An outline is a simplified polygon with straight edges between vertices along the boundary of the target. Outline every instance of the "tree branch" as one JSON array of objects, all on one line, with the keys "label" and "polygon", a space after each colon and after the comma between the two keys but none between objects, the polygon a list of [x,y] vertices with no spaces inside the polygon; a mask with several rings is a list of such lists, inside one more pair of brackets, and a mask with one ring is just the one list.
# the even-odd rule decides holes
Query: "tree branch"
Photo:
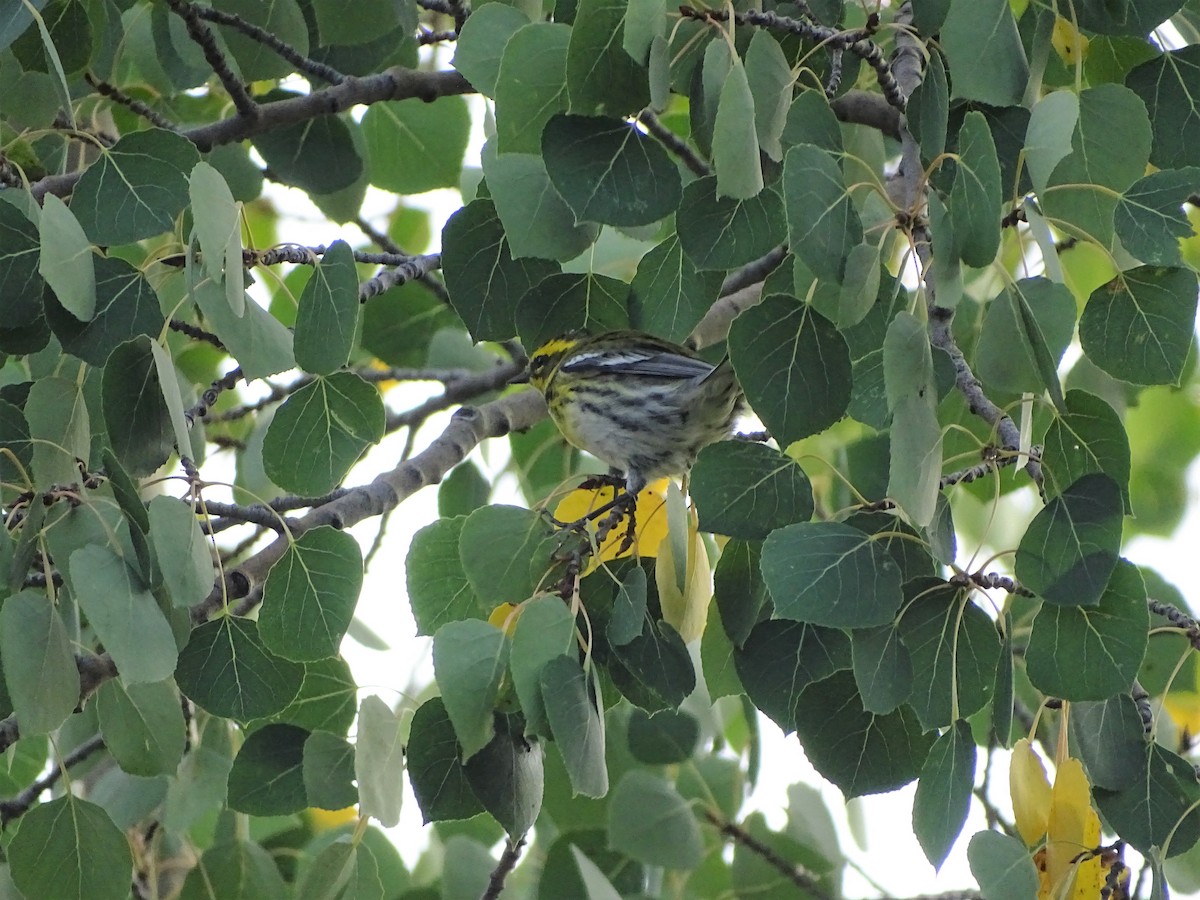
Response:
[{"label": "tree branch", "polygon": [[[384,72],[362,77],[347,77],[339,84],[301,96],[293,97],[256,107],[258,113],[253,118],[237,114],[219,121],[184,131],[183,135],[193,142],[201,152],[207,152],[217,146],[240,141],[258,134],[347,110],[357,105],[367,105],[381,101],[417,98],[430,102],[442,96],[475,93],[474,88],[457,71],[424,72],[395,67]],[[74,173],[47,176],[30,186],[32,195],[39,203],[47,192],[66,197],[83,173]]]},{"label": "tree branch", "polygon": [[[509,394],[478,407],[463,407],[456,411],[449,425],[427,449],[378,476],[369,484],[349,489],[337,499],[311,511],[298,520],[292,535],[297,536],[322,524],[344,529],[365,519],[382,515],[394,508],[421,488],[437,483],[485,439],[499,437],[531,427],[547,415],[544,399],[539,391],[530,389]],[[286,538],[278,538],[239,566],[226,572],[224,584],[217,584],[206,599],[192,609],[193,622],[202,622],[227,599],[240,599],[265,580],[266,574],[291,544]]]}]

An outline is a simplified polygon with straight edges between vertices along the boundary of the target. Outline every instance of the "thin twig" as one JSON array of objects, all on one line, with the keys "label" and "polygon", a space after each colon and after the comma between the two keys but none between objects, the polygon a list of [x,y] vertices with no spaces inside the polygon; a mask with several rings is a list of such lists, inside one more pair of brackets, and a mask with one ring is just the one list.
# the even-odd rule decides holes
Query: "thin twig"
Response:
[{"label": "thin twig", "polygon": [[700,158],[684,139],[680,137],[664,125],[651,110],[643,110],[637,119],[646,127],[647,131],[682,161],[687,168],[699,177],[704,177],[713,173],[711,167]]},{"label": "thin twig", "polygon": [[106,81],[96,78],[89,72],[84,75],[86,82],[90,85],[100,94],[129,109],[149,122],[156,127],[178,133],[180,129],[177,125],[144,103],[126,94],[120,89]]},{"label": "thin twig", "polygon": [[198,8],[186,0],[166,0],[168,5],[185,23],[189,36],[201,49],[209,65],[229,94],[240,117],[252,120],[258,118],[259,106],[250,96],[245,86],[232,70],[208,26],[201,20]]},{"label": "thin twig", "polygon": [[497,900],[502,892],[506,878],[514,869],[520,856],[520,852],[525,843],[525,838],[521,837],[515,842],[510,839],[506,841],[505,848],[496,866],[491,872],[486,890],[481,896],[480,900]]},{"label": "thin twig", "polygon": [[339,84],[345,79],[344,75],[326,64],[314,60],[304,55],[269,31],[245,20],[238,15],[209,7],[196,6],[195,10],[199,17],[218,24],[234,28],[251,39],[265,46],[303,72],[331,84]]},{"label": "thin twig", "polygon": [[22,791],[11,800],[0,801],[0,826],[7,825],[10,821],[23,815],[36,801],[43,792],[53,787],[72,766],[80,763],[105,746],[104,739],[100,734],[96,734],[68,754],[44,776]]},{"label": "thin twig", "polygon": [[786,860],[775,851],[735,823],[726,820],[711,809],[706,808],[704,812],[706,819],[724,835],[756,854],[799,888],[817,900],[832,900],[832,896],[821,886],[818,878],[800,865]]}]

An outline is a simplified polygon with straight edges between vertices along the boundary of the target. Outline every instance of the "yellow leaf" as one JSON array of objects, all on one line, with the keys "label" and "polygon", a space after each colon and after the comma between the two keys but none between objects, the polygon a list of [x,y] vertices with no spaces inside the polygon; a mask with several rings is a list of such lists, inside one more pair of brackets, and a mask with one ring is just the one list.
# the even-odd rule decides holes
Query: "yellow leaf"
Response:
[{"label": "yellow leaf", "polygon": [[[1068,757],[1058,768],[1053,789],[1047,829],[1046,872],[1053,897],[1097,898],[1104,878],[1100,859],[1087,852],[1098,846],[1100,837],[1100,821],[1091,804],[1090,786],[1080,760]],[[1069,892],[1064,893],[1062,889],[1073,878],[1074,883]]]},{"label": "yellow leaf", "polygon": [[[648,485],[638,496],[636,506],[635,544],[628,550],[618,553],[626,535],[626,520],[622,520],[608,535],[599,548],[599,552],[592,557],[584,574],[591,573],[600,563],[634,554],[650,558],[656,555],[663,540],[668,534],[665,500],[668,479],[662,478]],[[555,508],[554,517],[563,522],[574,522],[613,501],[615,488],[606,486],[595,489],[576,489],[567,494]],[[588,525],[594,534],[596,522]]]},{"label": "yellow leaf", "polygon": [[350,806],[342,809],[332,811],[311,807],[304,811],[314,833],[320,833],[337,828],[355,821],[357,817],[357,810],[355,806]]},{"label": "yellow leaf", "polygon": [[1028,846],[1035,846],[1046,833],[1051,803],[1051,788],[1041,760],[1034,752],[1028,739],[1021,739],[1015,744],[1010,765],[1010,792],[1017,829]]},{"label": "yellow leaf", "polygon": [[1074,66],[1076,62],[1086,59],[1089,43],[1089,39],[1078,31],[1071,21],[1062,17],[1058,17],[1053,27],[1051,41],[1053,47],[1063,61],[1069,66]]},{"label": "yellow leaf", "polygon": [[685,584],[679,585],[676,580],[676,566],[670,540],[662,543],[655,565],[656,584],[664,621],[673,626],[687,643],[702,636],[713,592],[712,572],[705,543],[698,529],[696,517],[693,512],[689,517]]},{"label": "yellow leaf", "polygon": [[503,631],[508,635],[511,636],[519,619],[522,607],[506,602],[496,607],[488,617],[488,623]]}]

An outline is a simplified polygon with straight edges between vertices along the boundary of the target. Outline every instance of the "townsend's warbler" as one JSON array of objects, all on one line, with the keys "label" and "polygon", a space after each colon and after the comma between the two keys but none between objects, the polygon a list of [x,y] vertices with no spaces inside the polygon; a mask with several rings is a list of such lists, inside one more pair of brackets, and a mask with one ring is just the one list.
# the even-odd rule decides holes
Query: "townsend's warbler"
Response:
[{"label": "townsend's warbler", "polygon": [[552,339],[534,351],[529,364],[529,382],[544,394],[552,418],[568,441],[625,474],[626,497],[634,498],[650,480],[663,476],[685,474],[702,448],[728,436],[742,397],[728,360],[714,366],[683,346],[636,331],[612,331],[593,336],[573,335]]}]

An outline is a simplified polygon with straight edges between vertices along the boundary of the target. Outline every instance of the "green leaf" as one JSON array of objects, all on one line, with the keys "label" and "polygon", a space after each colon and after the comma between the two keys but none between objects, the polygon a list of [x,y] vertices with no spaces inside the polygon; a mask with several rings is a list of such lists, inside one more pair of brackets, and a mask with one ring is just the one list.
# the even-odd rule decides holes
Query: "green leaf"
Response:
[{"label": "green leaf", "polygon": [[485,621],[463,620],[442,625],[434,636],[433,647],[434,672],[442,697],[460,743],[464,762],[484,748],[493,738],[493,713],[508,663],[509,643],[503,632]]},{"label": "green leaf", "polygon": [[808,685],[822,681],[838,670],[850,667],[850,642],[843,631],[772,618],[755,626],[741,647],[735,650],[734,657],[737,673],[751,702],[787,733],[796,729],[796,707],[801,693]]},{"label": "green leaf", "polygon": [[1200,74],[1200,46],[1196,44],[1169,51],[1139,66],[1129,73],[1126,83],[1146,104],[1153,133],[1153,144],[1149,160],[1162,170],[1200,165],[1200,101],[1194,87]]},{"label": "green leaf", "polygon": [[[745,71],[753,103],[755,127],[758,144],[769,157],[777,162],[782,161],[784,152],[781,140],[791,102],[795,79],[788,61],[777,40],[763,28],[755,31],[745,55]],[[761,171],[756,157],[752,162],[754,170]]]},{"label": "green leaf", "polygon": [[850,398],[851,365],[845,340],[832,324],[808,305],[786,295],[775,294],[739,315],[730,330],[728,346],[733,366],[749,403],[781,446],[819,432],[836,422],[845,414]]},{"label": "green leaf", "polygon": [[900,606],[899,570],[883,548],[858,529],[832,522],[794,524],[774,531],[763,544],[762,571],[780,617],[832,627],[858,628],[885,624],[891,620]]},{"label": "green leaf", "polygon": [[946,148],[949,105],[949,86],[942,54],[931,48],[921,83],[912,92],[905,112],[909,129],[920,148],[921,160],[929,166]]},{"label": "green leaf", "polygon": [[741,647],[756,624],[769,597],[760,569],[761,543],[735,540],[728,541],[723,549],[714,574],[714,596],[724,629],[735,646]]},{"label": "green leaf", "polygon": [[1073,747],[1086,766],[1091,783],[1096,787],[1117,790],[1127,787],[1135,781],[1146,751],[1148,737],[1135,702],[1127,693],[1096,702],[1072,703],[1072,716],[1079,729],[1074,736]]},{"label": "green leaf", "polygon": [[6,684],[23,736],[44,734],[56,730],[75,709],[80,700],[80,683],[70,639],[57,610],[44,594],[30,590],[24,590],[6,599],[0,610],[0,652]]},{"label": "green leaf", "polygon": [[431,103],[418,98],[371,104],[360,123],[366,140],[371,184],[384,190],[399,194],[416,194],[439,188],[458,188],[470,129],[470,116],[466,100],[459,96],[445,96]]},{"label": "green leaf", "polygon": [[1200,837],[1200,786],[1196,782],[1193,768],[1185,759],[1154,743],[1149,743],[1136,770],[1136,778],[1124,789],[1113,791],[1098,787],[1093,792],[1097,808],[1107,821],[1120,824],[1120,836],[1141,853],[1148,853],[1153,848],[1163,848],[1170,840],[1168,855],[1176,855],[1190,849]]},{"label": "green leaf", "polygon": [[322,849],[305,869],[296,894],[297,900],[320,900],[358,898],[365,900],[384,900],[385,896],[379,866],[371,849],[366,843],[356,843],[347,835],[342,835]]},{"label": "green leaf", "polygon": [[111,679],[100,687],[96,701],[100,730],[108,750],[124,771],[141,776],[174,775],[184,752],[186,732],[178,691],[171,680],[138,684],[126,684],[123,679]]},{"label": "green leaf", "polygon": [[884,717],[863,711],[851,672],[841,671],[822,681],[810,685],[800,692],[795,709],[797,732],[806,754],[816,770],[850,797],[892,790],[917,777],[934,739],[933,735],[923,733],[912,711],[904,706]]},{"label": "green leaf", "polygon": [[1066,286],[1041,277],[1022,279],[1010,284],[989,303],[976,352],[976,371],[986,384],[1004,391],[1038,393],[1047,388],[1061,410],[1063,405],[1056,367],[1072,338],[1075,324],[1076,307],[1074,297]]},{"label": "green leaf", "polygon": [[910,697],[913,689],[914,675],[911,655],[902,641],[899,629],[891,625],[855,630],[851,633],[852,659],[856,684],[861,695],[864,709],[869,712],[880,714],[890,713]]},{"label": "green leaf", "polygon": [[1036,895],[1039,883],[1038,872],[1028,850],[1021,841],[1014,837],[994,831],[986,830],[974,834],[968,846],[968,857],[971,870],[988,900],[1023,900]]},{"label": "green leaf", "polygon": [[508,833],[511,839],[515,840],[526,834],[536,820],[541,808],[544,786],[544,752],[540,741],[525,739],[511,716],[497,715],[493,739],[467,762],[464,768],[472,789],[482,805]]},{"label": "green leaf", "polygon": [[450,307],[419,282],[413,281],[390,289],[372,299],[364,308],[361,341],[362,348],[389,365],[402,367],[425,365],[433,336],[444,329],[463,330],[462,322]]},{"label": "green leaf", "polygon": [[156,128],[150,128],[126,134],[86,169],[72,192],[72,211],[92,243],[103,245],[126,244],[173,230],[175,218],[188,203],[188,176],[200,158],[193,143],[180,134]]},{"label": "green leaf", "polygon": [[608,833],[609,847],[639,862],[671,869],[689,870],[700,864],[704,851],[703,841],[697,821],[689,805],[671,784],[649,772],[634,769],[626,773],[617,784],[608,802]]},{"label": "green leaf", "polygon": [[636,63],[643,66],[648,64],[655,38],[666,38],[668,31],[667,4],[662,0],[630,0],[624,15],[624,27],[622,37],[623,48]]},{"label": "green leaf", "polygon": [[567,90],[568,44],[573,40],[572,28],[560,23],[535,22],[515,31],[505,44],[499,67],[495,88],[497,145],[500,152],[540,153],[543,128],[555,113],[565,111],[568,105]]},{"label": "green leaf", "polygon": [[1195,320],[1197,304],[1196,275],[1189,269],[1144,267],[1124,272],[1092,293],[1079,322],[1080,340],[1084,351],[1092,362],[1116,378],[1136,384],[1179,384],[1192,339],[1192,324]]},{"label": "green leaf", "polygon": [[969,809],[976,768],[976,748],[969,724],[960,718],[936,740],[924,763],[914,798],[913,813],[913,828],[927,858],[936,869],[940,869],[965,823]]},{"label": "green leaf", "polygon": [[699,270],[719,269],[725,270],[744,265],[766,254],[787,237],[783,201],[773,188],[764,190],[754,197],[743,201],[716,196],[716,176],[708,176],[689,183],[684,190],[676,218],[676,226],[683,251]]},{"label": "green leaf", "polygon": [[384,409],[378,390],[353,373],[341,372],[319,378],[294,393],[279,407],[269,425],[263,446],[263,461],[267,476],[283,489],[307,496],[319,496],[337,486],[368,447],[382,438],[384,431]]},{"label": "green leaf", "polygon": [[559,114],[549,119],[542,134],[540,149],[549,177],[579,222],[587,221],[624,227],[650,224],[670,214],[681,202],[681,183],[677,168],[662,146],[656,140],[619,119],[599,116],[565,115]]},{"label": "green leaf", "polygon": [[228,778],[228,805],[230,809],[256,816],[286,815],[300,811],[308,805],[303,776],[303,751],[308,732],[290,725],[268,725],[248,735],[235,757]]},{"label": "green leaf", "polygon": [[35,485],[44,491],[54,484],[66,485],[77,483],[81,474],[75,459],[88,460],[91,440],[88,410],[80,387],[76,382],[60,376],[38,378],[31,387],[24,408],[33,447],[32,460]]},{"label": "green leaf", "polygon": [[381,30],[390,29],[403,23],[405,17],[398,6],[388,0],[364,0],[349,7],[337,0],[315,0],[311,5],[322,43],[326,45],[360,45],[368,42],[378,35]]},{"label": "green leaf", "polygon": [[1072,138],[1078,123],[1080,106],[1079,97],[1071,91],[1055,91],[1038,101],[1033,107],[1026,137],[1026,154],[1032,182],[1040,195],[1045,189],[1055,168],[1061,160],[1072,153]]},{"label": "green leaf", "polygon": [[614,116],[633,114],[641,110],[650,100],[645,71],[623,50],[626,7],[624,0],[578,0],[566,58],[566,81],[572,109],[585,113],[603,113]]},{"label": "green leaf", "polygon": [[304,677],[304,666],[275,656],[266,649],[258,635],[257,623],[236,616],[226,616],[193,628],[189,642],[180,655],[175,677],[181,691],[196,703],[214,715],[246,721],[272,715],[286,708],[297,695]]},{"label": "green leaf", "polygon": [[416,799],[425,823],[469,818],[483,811],[482,807],[472,791],[459,758],[459,749],[453,726],[440,697],[433,697],[420,706],[412,719],[406,751],[407,769]]},{"label": "green leaf", "polygon": [[351,621],[363,582],[363,561],[357,541],[349,534],[329,526],[322,526],[306,532],[291,544],[266,576],[258,631],[265,646],[278,656],[300,662],[313,661],[334,656]]},{"label": "green leaf", "polygon": [[1102,472],[1114,480],[1120,488],[1125,510],[1129,512],[1130,449],[1128,437],[1118,414],[1102,399],[1080,390],[1067,392],[1065,399],[1066,413],[1054,419],[1045,435],[1042,461],[1046,479],[1047,497],[1054,497],[1083,476],[1091,473]]},{"label": "green leaf", "polygon": [[935,578],[923,577],[904,584],[905,610],[899,624],[900,635],[911,657],[914,676],[909,705],[926,729],[949,725],[957,718],[970,716],[983,707],[992,696],[999,657],[1000,644],[994,623],[961,589]]},{"label": "green leaf", "polygon": [[1136,181],[1118,201],[1114,217],[1115,230],[1127,250],[1147,264],[1171,266],[1182,264],[1178,239],[1190,237],[1194,231],[1183,207],[1188,198],[1194,195],[1200,182],[1200,167],[1193,166],[1175,170],[1160,171]]},{"label": "green leaf", "polygon": [[164,323],[157,296],[145,277],[125,260],[114,257],[96,258],[95,267],[97,297],[95,315],[87,322],[81,322],[64,308],[49,294],[46,299],[46,320],[66,351],[97,367],[105,365],[110,353],[122,342],[140,335],[158,336]]},{"label": "green leaf", "polygon": [[44,283],[39,271],[41,248],[38,228],[14,205],[0,201],[0,295],[5,297],[5,326],[11,328],[33,324],[42,314]]},{"label": "green leaf", "polygon": [[989,265],[995,258],[1000,242],[1001,175],[995,147],[987,121],[979,111],[970,111],[966,116],[958,136],[958,155],[954,171],[954,180],[949,199],[949,209],[955,223],[956,243],[961,258],[968,266],[981,267]]},{"label": "green leaf", "polygon": [[682,342],[691,332],[718,296],[723,281],[719,271],[700,272],[684,252],[678,235],[674,234],[647,252],[638,263],[637,270],[630,285],[628,305],[630,324],[634,327],[673,341]]},{"label": "green leaf", "polygon": [[248,380],[254,380],[295,367],[292,333],[268,312],[252,302],[246,305],[244,314],[239,318],[231,309],[221,285],[207,278],[194,286],[193,298],[203,314],[207,324],[242,367]]},{"label": "green leaf", "polygon": [[941,430],[936,413],[938,395],[929,340],[925,327],[909,312],[901,311],[889,324],[883,346],[883,364],[888,405],[892,412],[891,445],[888,492],[916,526],[923,527],[932,521],[939,493],[942,458]]},{"label": "green leaf", "polygon": [[759,156],[759,144],[755,123],[755,97],[751,90],[745,67],[740,59],[735,56],[722,86],[713,126],[712,155],[717,181],[717,196],[738,199],[748,199],[758,194],[764,185]]},{"label": "green leaf", "polygon": [[700,738],[700,725],[695,716],[679,710],[665,710],[651,715],[640,709],[634,709],[630,718],[628,739],[630,752],[641,762],[653,765],[666,765],[683,762],[691,758],[695,752]]},{"label": "green leaf", "polygon": [[847,329],[859,324],[871,311],[879,299],[879,290],[882,276],[880,247],[870,243],[863,243],[854,247],[847,256],[846,273],[839,292],[837,326],[841,329]]},{"label": "green leaf", "polygon": [[219,843],[205,851],[196,867],[189,871],[179,900],[214,900],[218,897],[254,897],[263,900],[281,900],[288,896],[288,890],[272,856],[259,844],[241,840]]},{"label": "green leaf", "polygon": [[408,595],[419,635],[431,635],[445,623],[471,617],[482,617],[486,612],[477,599],[468,580],[459,552],[459,544],[465,516],[451,519],[442,518],[416,532],[410,544],[405,566]]},{"label": "green leaf", "polygon": [[1033,520],[1021,541],[1016,554],[1015,573],[1021,584],[1049,602],[1070,606],[1093,606],[1098,603],[1117,562],[1121,535],[1122,505],[1119,486],[1107,474],[1093,473],[1082,476],[1045,505]]},{"label": "green leaf", "polygon": [[695,668],[687,648],[678,632],[665,621],[655,621],[645,616],[642,632],[630,642],[614,647],[616,658],[641,687],[649,692],[656,708],[677,707],[695,688]]},{"label": "green leaf", "polygon": [[702,450],[691,473],[689,488],[699,514],[701,530],[749,540],[765,538],[773,529],[812,518],[814,510],[812,487],[803,469],[785,454],[761,444],[727,441],[710,445]]},{"label": "green leaf", "polygon": [[557,264],[541,259],[514,260],[504,228],[491,200],[476,200],[449,217],[442,234],[443,268],[451,305],[461,318],[474,340],[507,340],[515,334],[515,313],[519,302],[533,286],[558,269]]},{"label": "green leaf", "polygon": [[489,611],[504,602],[517,603],[532,596],[545,578],[560,539],[545,518],[534,511],[514,506],[483,506],[467,517],[462,527],[459,545],[460,558],[467,577],[477,597],[485,601],[483,605]]},{"label": "green leaf", "polygon": [[850,198],[841,168],[829,152],[813,145],[802,144],[793,147],[788,151],[784,162],[783,191],[785,199],[789,244],[793,251],[818,278],[840,283],[843,277],[846,257],[863,239],[862,224]]},{"label": "green leaf", "polygon": [[645,570],[639,566],[631,566],[622,574],[613,603],[612,613],[606,631],[607,640],[614,646],[622,646],[630,643],[640,635],[645,627],[648,597],[648,583]]},{"label": "green leaf", "polygon": [[148,522],[150,539],[154,547],[158,567],[174,606],[181,608],[191,607],[206,598],[213,588],[214,571],[210,546],[201,529],[197,518],[190,506],[173,498],[160,495],[153,498],[149,505]]},{"label": "green leaf", "polygon": [[38,262],[38,271],[54,292],[59,303],[78,319],[86,322],[93,316],[96,306],[96,279],[91,245],[74,215],[58,197],[48,193],[45,197],[39,225],[41,240],[41,253]]},{"label": "green leaf", "polygon": [[112,353],[103,373],[102,392],[105,424],[113,451],[124,466],[135,477],[149,475],[164,464],[172,451],[175,438],[174,426],[165,401],[157,363],[151,347],[152,339],[142,335],[119,345]]},{"label": "green leaf", "polygon": [[101,807],[68,794],[35,807],[22,817],[20,827],[9,845],[7,855],[12,880],[25,896],[87,898],[91,900],[124,900],[128,895],[133,869],[133,862],[125,836]]},{"label": "green leaf", "polygon": [[403,767],[404,753],[401,731],[401,717],[377,696],[371,695],[364,698],[359,709],[357,738],[354,769],[358,785],[360,815],[374,817],[387,828],[394,827],[399,821],[402,797],[402,780],[400,776]]},{"label": "green leaf", "polygon": [[502,3],[483,5],[473,11],[461,28],[451,63],[480,93],[495,100],[502,55],[508,39],[518,30],[530,22],[528,16],[520,10]]},{"label": "green leaf", "polygon": [[1067,700],[1100,701],[1130,688],[1146,653],[1149,616],[1146,605],[1146,588],[1137,567],[1122,559],[1115,568],[1097,605],[1093,607],[1043,605],[1034,620],[1025,657],[1030,682],[1044,693]]},{"label": "green leaf", "polygon": [[224,177],[208,163],[201,161],[193,168],[189,178],[189,194],[196,237],[199,243],[204,271],[214,280],[224,285],[229,304],[234,313],[239,316],[244,314],[246,301],[241,238],[241,221],[240,210]]},{"label": "green leaf", "polygon": [[947,58],[952,76],[952,98],[977,101],[994,106],[1012,106],[1021,101],[1029,79],[1029,67],[1010,5],[1007,0],[981,0],[973,4],[952,3],[940,31],[940,45]]},{"label": "green leaf", "polygon": [[840,155],[843,151],[841,127],[822,90],[805,89],[799,92],[789,108],[781,143],[788,147],[800,144],[812,144],[834,155]]},{"label": "green leaf", "polygon": [[582,330],[596,334],[629,327],[627,307],[628,285],[619,279],[597,274],[564,272],[547,276],[528,292],[521,300],[516,313],[517,332],[526,347],[536,348],[547,340],[571,331]]},{"label": "green leaf", "polygon": [[310,731],[326,731],[337,734],[346,734],[357,711],[357,685],[346,662],[340,658],[331,658],[304,665],[303,679],[299,692],[284,710],[272,715],[272,721],[295,725]]},{"label": "green leaf", "polygon": [[547,718],[570,779],[574,796],[603,797],[608,791],[609,783],[605,757],[605,733],[601,698],[593,695],[588,675],[573,655],[563,655],[543,665],[540,670],[540,686]]},{"label": "green leaf", "polygon": [[[364,164],[347,122],[337,115],[326,115],[261,132],[251,138],[254,146],[277,179],[284,183],[314,194],[329,194],[348,187],[356,182],[364,172]],[[300,95],[275,90],[272,95],[276,101],[295,99]]]},{"label": "green leaf", "polygon": [[483,171],[498,214],[504,226],[510,249],[515,258],[536,257],[563,261],[576,257],[594,243],[599,234],[599,227],[593,223],[576,223],[576,216],[552,183],[543,157],[533,154],[515,153],[497,154],[493,142],[487,142],[482,153]]},{"label": "green leaf", "polygon": [[307,371],[321,375],[330,375],[345,365],[354,347],[361,306],[358,295],[358,283],[353,254],[348,244],[340,240],[330,245],[306,284],[298,305],[295,327],[294,348],[297,364]]},{"label": "green leaf", "polygon": [[525,721],[525,734],[550,737],[551,731],[543,696],[542,673],[548,663],[569,652],[574,645],[575,633],[575,619],[568,607],[558,596],[550,595],[535,598],[521,606],[519,617],[511,634],[512,647],[510,655],[511,676]]},{"label": "green leaf", "polygon": [[[1042,209],[1051,222],[1061,229],[1109,247],[1113,237],[1113,218],[1119,195],[1143,175],[1150,154],[1151,128],[1144,104],[1132,91],[1121,85],[1107,84],[1087,89],[1080,94],[1078,119],[1071,137],[1071,152],[1055,165],[1044,190],[1038,192]],[[1113,141],[1113,134],[1121,135],[1119,141]]]},{"label": "green leaf", "polygon": [[74,551],[70,556],[70,573],[77,600],[90,625],[116,664],[122,679],[127,684],[162,681],[171,676],[179,659],[176,642],[170,625],[149,589],[126,561],[104,546],[92,544]]}]

